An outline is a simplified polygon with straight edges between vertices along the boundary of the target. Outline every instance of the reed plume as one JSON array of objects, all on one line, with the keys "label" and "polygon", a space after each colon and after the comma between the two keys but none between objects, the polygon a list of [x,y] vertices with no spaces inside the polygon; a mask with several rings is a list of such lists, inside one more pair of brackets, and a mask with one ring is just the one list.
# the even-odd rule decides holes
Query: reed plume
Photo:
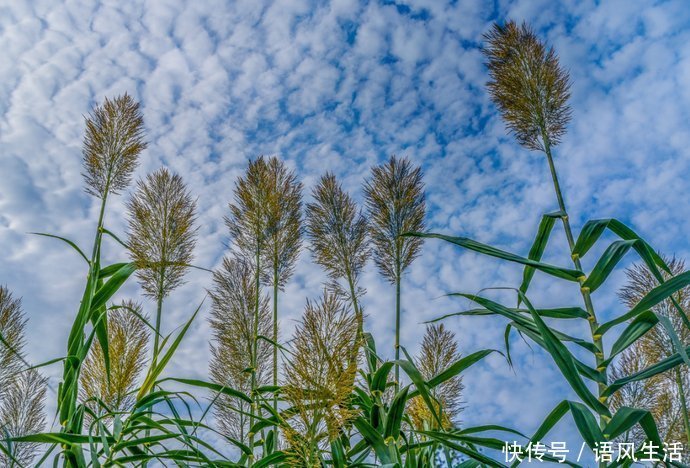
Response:
[{"label": "reed plume", "polygon": [[[407,232],[422,232],[425,228],[424,221],[426,210],[422,170],[418,167],[414,167],[408,159],[393,156],[385,163],[372,169],[371,178],[365,182],[364,189],[375,263],[383,277],[396,286],[395,333],[395,361],[400,359],[400,332],[401,296],[400,292],[401,278],[404,272],[419,254],[423,241],[422,237],[400,237]],[[399,387],[399,365],[395,365],[396,393]]]},{"label": "reed plume", "polygon": [[[225,257],[221,268],[213,273],[213,287],[209,292],[212,302],[211,317],[210,322],[213,335],[211,347],[210,375],[213,381],[248,394],[252,393],[252,375],[256,375],[256,385],[265,385],[270,382],[271,370],[270,362],[271,349],[268,343],[262,340],[255,346],[255,334],[269,336],[272,325],[267,295],[259,297],[260,293],[256,287],[254,266],[241,257],[229,258]],[[222,395],[215,404],[215,415],[222,433],[246,444],[249,438],[250,418],[246,416],[251,410],[248,404],[242,400]],[[259,305],[258,323],[255,323],[255,305],[258,299]],[[254,372],[250,371],[255,362],[259,366]],[[253,355],[255,349],[258,355],[255,359]]]},{"label": "reed plume", "polygon": [[156,300],[157,306],[153,353],[155,363],[159,350],[159,341],[163,300],[176,288],[183,283],[183,279],[193,257],[193,250],[196,244],[197,229],[195,225],[196,217],[196,202],[192,197],[181,177],[162,167],[137,183],[136,191],[127,204],[129,215],[129,243],[130,256],[137,267],[137,274],[145,295]]},{"label": "reed plume", "polygon": [[86,119],[86,132],[83,145],[83,175],[87,185],[86,190],[89,194],[105,199],[109,193],[117,194],[128,186],[132,175],[138,164],[138,155],[148,146],[144,139],[144,125],[139,103],[126,93],[111,100],[106,98],[102,105],[95,108]]},{"label": "reed plume", "polygon": [[10,452],[11,458],[0,449],[0,466],[12,467],[30,464],[38,450],[40,444],[25,442],[8,442],[6,438],[23,436],[41,432],[45,426],[44,405],[46,386],[46,380],[34,369],[28,369],[24,355],[26,319],[22,310],[20,299],[15,299],[9,290],[4,286],[0,286],[0,445]]},{"label": "reed plume", "polygon": [[[283,289],[287,282],[294,272],[294,267],[302,245],[302,184],[298,181],[294,172],[288,170],[283,162],[272,156],[267,163],[268,190],[266,203],[267,231],[267,247],[264,251],[264,263],[269,276],[268,282],[273,288],[273,342],[278,343],[279,326],[278,307],[278,291]],[[278,346],[273,346],[273,385],[278,385]],[[277,409],[277,396],[274,400],[274,408]]]},{"label": "reed plume", "polygon": [[532,29],[525,23],[519,26],[514,21],[508,21],[504,26],[495,24],[489,33],[485,34],[485,39],[488,43],[484,50],[491,79],[487,86],[492,97],[508,127],[522,146],[532,150],[546,151],[547,147],[557,145],[566,131],[567,125],[571,117],[571,110],[568,104],[570,93],[570,82],[568,74],[560,65],[557,56],[552,48],[547,48],[538,38]]},{"label": "reed plume", "polygon": [[[146,318],[143,314],[141,305],[132,301],[124,301],[119,306],[110,308],[108,312],[108,335],[110,366],[109,375],[105,367],[103,352],[98,341],[94,341],[83,364],[81,375],[80,399],[98,416],[105,415],[111,417],[115,414],[129,411],[135,402],[135,392],[137,381],[147,363],[147,345],[150,333],[148,326],[145,322]],[[87,417],[88,422],[93,422],[91,418]],[[107,407],[102,407],[101,402]]]},{"label": "reed plume", "polygon": [[[306,228],[314,260],[325,269],[331,281],[328,286],[331,291],[347,298],[360,322],[360,329],[363,314],[357,298],[364,292],[359,287],[360,275],[371,253],[368,243],[368,226],[367,221],[350,196],[343,188],[332,173],[326,173],[319,181],[312,193],[314,201],[307,205],[306,216],[307,224]],[[346,282],[344,287],[340,282]]]},{"label": "reed plume", "polygon": [[361,337],[358,328],[358,319],[338,296],[326,290],[321,299],[314,302],[308,301],[302,320],[297,325],[292,343],[292,357],[285,366],[286,379],[283,391],[286,400],[295,411],[295,415],[283,430],[294,463],[298,466],[320,466],[321,452],[330,442],[335,439],[356,414],[356,410],[348,402],[354,388]]},{"label": "reed plume", "polygon": [[[22,367],[21,355],[24,345],[24,334],[26,323],[21,307],[21,301],[14,298],[10,291],[4,286],[0,286],[0,382],[11,382],[12,378]],[[0,385],[0,402],[9,388],[5,385]]]},{"label": "reed plume", "polygon": [[[451,429],[459,423],[459,415],[462,410],[461,398],[464,387],[461,376],[455,376],[432,389],[430,393],[434,399],[436,413],[441,417],[443,428],[439,428],[436,420],[426,404],[421,397],[415,397],[408,402],[408,412],[413,425],[416,430],[424,430]],[[443,324],[437,325],[427,325],[420,352],[415,359],[415,364],[422,375],[427,381],[440,374],[461,358],[454,333],[445,328]]]},{"label": "reed plume", "polygon": [[[16,437],[25,436],[42,432],[45,426],[44,404],[46,391],[46,380],[34,369],[25,369],[9,381],[4,381],[5,395],[0,401],[0,445],[4,442],[6,437]],[[7,444],[11,457],[0,451],[0,466],[12,468],[30,465],[39,451],[41,444],[33,442],[12,442],[11,444]]]}]

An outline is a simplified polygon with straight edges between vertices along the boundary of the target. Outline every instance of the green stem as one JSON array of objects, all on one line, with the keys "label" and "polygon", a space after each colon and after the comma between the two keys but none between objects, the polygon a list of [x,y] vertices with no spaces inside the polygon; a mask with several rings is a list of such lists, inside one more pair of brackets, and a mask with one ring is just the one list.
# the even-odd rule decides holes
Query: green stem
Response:
[{"label": "green stem", "polygon": [[[569,220],[552,155],[550,145],[550,141],[545,132],[541,132],[544,144],[544,151],[547,157],[548,162],[560,210],[563,213],[561,217],[571,254],[571,258],[577,270],[582,271],[581,263],[578,256],[572,253],[575,244]],[[602,372],[606,372],[606,368],[603,364],[604,360],[603,343],[601,335],[597,334],[596,331],[599,326],[591,298],[589,289],[581,286],[580,290],[588,315],[588,320],[593,343],[597,350],[595,356],[597,371]],[[607,398],[602,395],[606,389],[606,384],[597,382],[599,401],[608,407]],[[599,419],[600,427],[603,430],[610,419],[602,414]],[[586,278],[582,277],[581,282],[584,282]]]},{"label": "green stem", "polygon": [[254,426],[255,417],[258,412],[257,395],[256,397],[257,380],[256,376],[257,372],[258,358],[257,354],[258,350],[258,328],[260,301],[260,248],[257,242],[256,255],[255,288],[255,304],[253,328],[251,365],[251,396],[252,402],[250,412],[249,448],[251,452],[248,461],[248,466],[253,466],[254,450],[254,435],[250,428]]},{"label": "green stem", "polygon": [[[278,386],[278,347],[277,349],[278,338],[278,273],[276,257],[274,260],[273,291],[273,343],[274,341],[273,350],[273,385]],[[274,411],[278,411],[278,398],[277,393],[274,393],[273,403]],[[277,426],[274,426],[274,437],[277,444]]]},{"label": "green stem", "polygon": [[685,431],[688,444],[690,448],[690,418],[688,412],[684,389],[683,381],[682,381],[680,369],[677,366],[675,369],[675,377],[678,390],[680,397],[681,407],[683,416],[684,426]]},{"label": "green stem", "polygon": [[[395,330],[395,358],[397,362],[400,358],[400,308],[401,298],[400,287],[401,279],[400,277],[401,271],[399,256],[396,262],[396,307]],[[400,384],[399,371],[399,366],[396,362],[395,369],[395,392],[398,393]]]},{"label": "green stem", "polygon": [[[79,309],[78,316],[71,329],[69,338],[68,355],[78,355],[84,345],[84,327],[90,319],[88,311],[90,311],[100,268],[100,254],[104,220],[109,184],[106,184],[100,207],[99,215],[85,291]],[[75,364],[71,361],[65,361],[64,368],[62,392],[59,396],[59,412],[62,431],[66,433],[77,434],[81,433],[81,421],[75,417],[76,404],[78,395],[78,384],[82,361]],[[64,462],[65,466],[77,467],[84,458],[80,445],[72,445],[64,453],[65,458]]]},{"label": "green stem", "polygon": [[163,295],[162,286],[164,273],[161,271],[161,276],[160,280],[161,282],[157,299],[157,306],[155,327],[154,334],[154,342],[152,363],[152,367],[156,368],[155,367],[157,363],[157,359],[160,351],[159,346],[161,323],[162,312],[163,306]]}]

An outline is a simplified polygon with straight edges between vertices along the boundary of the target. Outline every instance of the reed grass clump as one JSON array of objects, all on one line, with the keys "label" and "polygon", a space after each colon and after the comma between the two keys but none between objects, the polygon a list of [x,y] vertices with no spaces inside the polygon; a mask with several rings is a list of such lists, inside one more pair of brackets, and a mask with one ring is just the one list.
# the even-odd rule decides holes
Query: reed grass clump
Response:
[{"label": "reed grass clump", "polygon": [[[196,242],[196,202],[180,177],[162,168],[138,182],[128,203],[129,232],[126,244],[106,226],[107,197],[126,190],[145,144],[140,105],[127,95],[103,102],[87,118],[83,149],[86,190],[101,201],[91,257],[68,238],[43,234],[63,241],[86,262],[86,283],[62,358],[31,366],[23,353],[24,318],[18,301],[2,286],[0,295],[0,464],[30,464],[40,443],[45,451],[37,463],[77,467],[169,465],[182,466],[297,466],[330,467],[505,466],[494,455],[506,441],[520,439],[523,455],[567,416],[590,449],[626,436],[659,447],[658,456],[671,456],[668,445],[690,436],[685,394],[688,383],[690,320],[686,315],[690,274],[680,262],[663,258],[633,230],[617,219],[592,219],[573,231],[558,178],[553,149],[565,136],[569,119],[569,78],[555,55],[528,26],[510,22],[492,27],[484,49],[490,76],[488,91],[519,146],[545,153],[558,209],[543,216],[526,257],[463,237],[424,232],[426,208],[421,168],[397,156],[374,168],[364,185],[365,215],[331,172],[322,176],[314,187],[302,222],[302,184],[278,157],[253,159],[236,182],[226,222],[232,246],[213,276],[210,297],[212,339],[210,380],[169,375],[166,370],[203,307],[199,304],[185,323],[167,335],[161,333],[163,300],[183,282]],[[434,323],[452,316],[497,317],[506,321],[504,355],[511,366],[512,331],[546,350],[573,394],[556,405],[531,436],[493,422],[468,427],[459,420],[464,372],[497,350],[483,349],[460,356],[454,334],[442,324],[429,324],[415,360],[400,341],[400,285],[403,274],[420,252],[422,240],[434,238],[523,267],[522,282],[513,288],[518,304],[505,305],[478,293],[450,293],[477,306],[438,318]],[[301,247],[303,231],[313,258],[326,272],[322,298],[308,302],[291,341],[279,342],[278,292],[290,282]],[[374,334],[364,325],[362,273],[372,254],[380,273],[396,287],[396,357],[386,361],[378,351]],[[614,311],[601,323],[594,309],[595,296],[631,250],[641,257],[621,295],[628,311]],[[544,309],[528,295],[531,283],[544,277],[566,282],[579,290],[582,301]],[[36,369],[58,363],[64,368],[56,393],[58,430],[42,432],[44,381]],[[117,295],[135,272],[145,296],[157,300],[155,327],[135,301],[114,304]],[[546,263],[542,259],[557,221],[562,222],[571,267]],[[130,261],[101,264],[109,241],[127,247]],[[616,237],[586,271],[581,261],[606,234]],[[577,323],[588,324],[589,336],[570,335]],[[154,333],[153,358],[145,357],[151,329]],[[273,288],[273,314],[270,308],[266,285]],[[215,413],[215,424],[205,419]]]}]

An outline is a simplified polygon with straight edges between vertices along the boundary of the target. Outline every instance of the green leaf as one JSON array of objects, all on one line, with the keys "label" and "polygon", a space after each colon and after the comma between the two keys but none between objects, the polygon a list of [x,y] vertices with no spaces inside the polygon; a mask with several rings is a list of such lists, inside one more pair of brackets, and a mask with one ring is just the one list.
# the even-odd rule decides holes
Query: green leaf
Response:
[{"label": "green leaf", "polygon": [[[555,223],[556,219],[562,217],[563,213],[559,211],[559,212],[547,214],[542,217],[537,233],[537,235],[529,252],[528,259],[535,261],[540,261],[549,239],[551,233]],[[536,270],[531,266],[525,266],[523,273],[523,279],[519,289],[524,293],[526,293]]]},{"label": "green leaf", "polygon": [[273,465],[280,464],[284,462],[288,459],[287,454],[281,451],[276,451],[271,454],[267,456],[262,458],[252,465],[255,468],[262,468],[267,467]]},{"label": "green leaf", "polygon": [[607,365],[613,358],[615,356],[623,351],[631,345],[651,329],[658,323],[659,319],[654,313],[648,310],[636,317],[621,334],[612,347],[610,356],[605,363]]},{"label": "green leaf", "polygon": [[620,240],[612,243],[602,255],[586,280],[582,285],[583,288],[589,288],[590,292],[594,292],[608,277],[615,268],[618,263],[629,250],[637,240]]},{"label": "green leaf", "polygon": [[415,386],[417,392],[423,399],[437,423],[442,427],[442,422],[433,403],[433,398],[428,391],[427,385],[422,375],[409,357],[404,347],[401,347],[402,352],[406,355],[407,359],[394,361],[394,364],[398,364],[406,373]]},{"label": "green leaf", "polygon": [[658,430],[653,417],[649,411],[641,409],[626,407],[620,407],[616,413],[604,429],[604,436],[610,440],[615,438],[632,428],[634,425],[639,423],[650,441],[654,442],[657,446],[662,446]]},{"label": "green leaf", "polygon": [[384,432],[384,438],[387,439],[391,437],[395,440],[397,440],[400,434],[400,428],[408,399],[409,386],[406,386],[398,392],[391,403],[387,414]]},{"label": "green leaf", "polygon": [[382,435],[372,427],[367,420],[360,416],[354,419],[353,424],[357,428],[361,435],[369,444],[382,463],[394,463],[390,456],[388,449]]},{"label": "green leaf", "polygon": [[102,227],[101,230],[104,233],[108,235],[126,249],[129,250],[129,246],[125,243],[116,235],[107,229]]},{"label": "green leaf", "polygon": [[482,254],[521,264],[532,267],[547,274],[574,282],[578,282],[581,277],[584,277],[584,273],[578,270],[573,270],[531,260],[478,242],[468,238],[460,237],[453,237],[432,233],[407,233],[403,236],[408,236],[428,238],[438,238]]},{"label": "green leaf", "polygon": [[[141,399],[152,390],[155,385],[157,379],[167,365],[177,349],[199,311],[201,307],[201,303],[190,318],[185,324],[160,361],[155,366],[151,366],[142,385],[139,390],[137,397],[137,400]],[[162,350],[167,338],[166,339],[161,346]]]},{"label": "green leaf", "polygon": [[372,393],[377,391],[381,392],[385,391],[388,380],[388,376],[390,372],[393,367],[393,363],[389,361],[383,363],[376,372],[373,377],[371,384],[371,389]]},{"label": "green leaf", "polygon": [[596,419],[589,409],[581,403],[577,402],[568,401],[569,408],[579,432],[589,447],[594,450],[598,443],[604,441],[603,435],[599,427]]},{"label": "green leaf", "polygon": [[687,365],[690,366],[690,360],[680,339],[673,325],[668,317],[663,315],[658,318],[661,322],[670,338],[673,344],[674,349],[680,356]]},{"label": "green leaf", "polygon": [[664,283],[656,287],[650,291],[627,313],[622,315],[615,319],[605,323],[598,328],[595,333],[601,335],[605,334],[608,330],[619,324],[632,319],[641,313],[652,308],[659,303],[668,298],[677,291],[682,289],[690,284],[690,271],[687,271],[673,277]]},{"label": "green leaf", "polygon": [[112,275],[109,280],[104,283],[95,293],[91,303],[91,311],[96,310],[105,305],[108,300],[113,296],[136,269],[134,263],[126,263]]},{"label": "green leaf", "polygon": [[41,236],[58,239],[66,243],[70,246],[85,260],[88,265],[90,265],[90,261],[80,248],[72,241],[66,238],[50,234],[44,233],[34,232],[30,232],[30,234]]},{"label": "green leaf", "polygon": [[[659,374],[667,371],[683,363],[683,359],[678,352],[675,354],[656,363],[640,371],[612,382],[602,394],[602,396],[610,396],[622,387],[628,383],[638,381],[645,380]],[[685,352],[690,351],[690,347],[686,347]]]},{"label": "green leaf", "polygon": [[101,269],[98,275],[98,279],[103,279],[113,275],[115,273],[128,264],[129,263],[115,263]]},{"label": "green leaf", "polygon": [[[497,350],[481,350],[464,357],[460,359],[443,371],[426,382],[426,386],[430,389],[432,389],[456,376],[474,364]],[[413,398],[419,394],[419,390],[417,389],[409,394],[409,399]]]},{"label": "green leaf", "polygon": [[608,219],[590,220],[584,225],[573,249],[573,255],[583,257],[587,252],[596,242],[603,232],[607,228],[624,240],[639,240],[642,242],[634,246],[642,256],[649,256],[655,264],[669,273],[669,268],[660,256],[650,248],[647,248],[648,244],[643,240],[631,229],[623,223],[613,218]]},{"label": "green leaf", "polygon": [[532,313],[532,317],[538,328],[543,339],[547,350],[552,356],[556,364],[577,395],[581,398],[584,403],[601,415],[611,416],[608,408],[599,401],[590,391],[582,380],[572,355],[535,311],[525,295],[518,291],[522,301]]},{"label": "green leaf", "polygon": [[226,386],[221,385],[196,379],[188,379],[169,377],[170,378],[165,378],[158,381],[159,384],[168,381],[172,381],[201,388],[205,388],[221,394],[237,398],[243,400],[248,403],[252,403],[252,399],[244,393]]}]

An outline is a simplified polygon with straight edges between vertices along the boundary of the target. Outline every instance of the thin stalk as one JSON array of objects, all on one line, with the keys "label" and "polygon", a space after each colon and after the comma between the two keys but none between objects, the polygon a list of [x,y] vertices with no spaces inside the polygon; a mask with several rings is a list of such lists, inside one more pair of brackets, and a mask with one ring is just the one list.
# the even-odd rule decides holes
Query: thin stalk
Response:
[{"label": "thin stalk", "polygon": [[[399,254],[396,263],[396,310],[395,333],[395,358],[397,362],[400,358],[400,309],[401,295],[400,286],[401,280],[400,276],[401,270]],[[395,369],[395,392],[398,393],[400,384],[399,373],[399,366],[396,362]]]},{"label": "thin stalk", "polygon": [[[94,292],[93,284],[97,279],[97,275],[100,268],[100,251],[102,239],[105,210],[109,186],[109,182],[106,186],[101,203],[96,233],[93,246],[91,261],[88,274],[86,290],[83,297],[79,315],[83,315],[88,321],[88,317],[81,313],[84,310],[90,310]],[[74,420],[74,411],[76,407],[77,392],[75,387],[70,389],[69,400],[65,402],[64,398],[58,403],[62,406],[67,405],[67,413],[65,418],[61,421],[63,426],[63,432],[77,434],[80,432],[79,421]],[[65,466],[75,467],[79,465],[79,461],[84,459],[79,445],[72,445],[69,450],[65,452]],[[73,337],[77,334],[81,334],[81,339],[77,341],[83,346],[83,330],[85,323],[83,319],[74,323],[70,335],[69,342],[73,342]],[[66,361],[64,371],[66,377],[70,374],[71,362]],[[81,367],[81,362],[79,362],[75,371],[75,375],[70,377],[78,380]],[[74,355],[76,350],[68,349],[68,354]],[[86,294],[88,290],[91,294]]]},{"label": "thin stalk", "polygon": [[677,366],[674,370],[675,370],[675,377],[676,383],[680,397],[681,406],[682,410],[684,425],[686,436],[688,442],[688,446],[690,446],[690,418],[688,414],[687,404],[684,391],[684,387],[681,376],[680,370]]},{"label": "thin stalk", "polygon": [[363,330],[363,315],[359,306],[355,289],[354,281],[350,272],[348,268],[346,272],[352,300],[352,304],[355,315],[357,320],[358,328],[358,340],[362,339],[364,331]]},{"label": "thin stalk", "polygon": [[[561,217],[571,254],[571,258],[577,270],[583,271],[579,257],[572,253],[575,244],[559,182],[551,151],[550,142],[549,138],[545,132],[541,132],[544,144],[544,151],[547,157],[548,162],[559,206],[562,213]],[[591,298],[589,288],[581,287],[580,290],[588,315],[588,320],[593,343],[597,350],[595,357],[598,372],[606,372],[606,367],[603,365],[604,357],[602,335],[595,333],[599,326]],[[599,399],[604,406],[608,406],[607,397],[602,395],[606,389],[606,385],[600,382],[597,383]],[[599,422],[601,429],[604,429],[610,418],[602,415]],[[582,284],[587,278],[583,276],[580,280]]]},{"label": "thin stalk", "polygon": [[[273,349],[273,385],[278,386],[278,349],[277,347],[278,337],[278,274],[277,263],[274,263],[273,282],[273,343],[274,341]],[[278,405],[278,398],[276,393],[274,393],[274,403],[273,401],[274,410],[277,411]]]},{"label": "thin stalk", "polygon": [[257,382],[256,373],[258,362],[257,356],[258,350],[258,326],[260,302],[260,248],[257,242],[256,257],[255,283],[256,287],[255,296],[255,305],[253,331],[252,349],[251,390],[251,397],[252,401],[250,415],[249,448],[251,452],[248,461],[248,466],[252,467],[254,456],[254,435],[251,431],[251,428],[254,424],[255,417],[258,412],[258,408],[256,392]]},{"label": "thin stalk", "polygon": [[154,342],[152,363],[152,367],[156,367],[159,350],[159,345],[160,335],[161,321],[163,305],[163,293],[162,289],[163,279],[163,271],[161,271],[161,281],[159,293],[157,299],[157,306],[155,327],[154,336]]}]

